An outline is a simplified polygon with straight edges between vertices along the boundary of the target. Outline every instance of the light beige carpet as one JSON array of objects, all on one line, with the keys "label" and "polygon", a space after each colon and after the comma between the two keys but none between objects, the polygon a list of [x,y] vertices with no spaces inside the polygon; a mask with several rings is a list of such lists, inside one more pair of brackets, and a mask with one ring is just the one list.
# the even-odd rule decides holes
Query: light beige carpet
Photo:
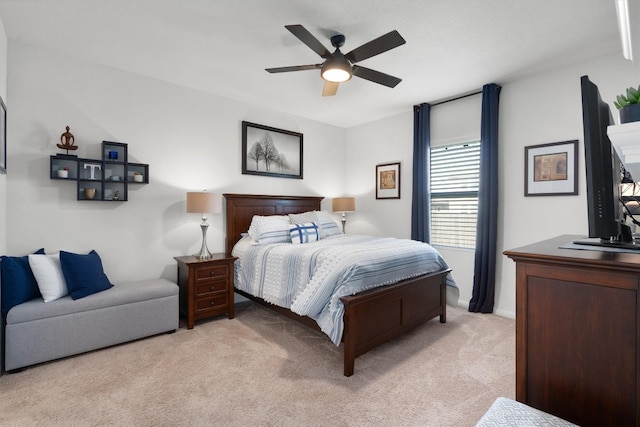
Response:
[{"label": "light beige carpet", "polygon": [[235,320],[221,318],[197,323],[193,330],[182,328],[174,334],[162,335],[29,368],[22,372],[0,377],[0,426],[91,426],[114,425],[161,426],[473,426],[498,396],[515,397],[515,321],[493,315],[472,314],[461,308],[448,307],[448,322],[442,325],[435,318],[406,336],[386,344],[356,359],[354,377],[342,376],[342,348],[335,347],[326,336],[282,317],[260,306],[250,303],[237,308]]}]

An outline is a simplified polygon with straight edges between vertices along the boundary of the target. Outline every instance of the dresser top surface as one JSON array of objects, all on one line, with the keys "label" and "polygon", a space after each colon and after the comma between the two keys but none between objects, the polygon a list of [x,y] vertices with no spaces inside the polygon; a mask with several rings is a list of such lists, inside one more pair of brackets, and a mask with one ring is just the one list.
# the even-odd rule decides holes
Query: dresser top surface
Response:
[{"label": "dresser top surface", "polygon": [[[563,263],[597,265],[611,268],[636,270],[640,272],[640,250],[633,252],[615,252],[602,248],[590,246],[578,246],[582,249],[573,249],[579,245],[570,245],[575,240],[584,239],[584,236],[572,235],[562,235],[553,238],[503,252],[505,255],[517,262],[522,261],[550,261]],[[570,248],[565,248],[568,246],[573,246]]]}]

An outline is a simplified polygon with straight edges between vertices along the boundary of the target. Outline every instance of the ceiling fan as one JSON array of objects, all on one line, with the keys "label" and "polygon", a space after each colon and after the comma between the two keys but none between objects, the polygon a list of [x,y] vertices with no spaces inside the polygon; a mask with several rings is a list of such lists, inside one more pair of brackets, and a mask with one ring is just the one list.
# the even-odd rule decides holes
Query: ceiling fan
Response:
[{"label": "ceiling fan", "polygon": [[339,83],[347,81],[354,75],[361,78],[392,88],[401,82],[399,78],[354,64],[407,43],[396,30],[390,32],[358,47],[346,54],[341,53],[340,48],[344,45],[345,35],[337,34],[331,37],[331,43],[336,49],[332,54],[323,44],[301,25],[287,25],[284,27],[326,61],[317,64],[271,68],[265,70],[270,73],[276,73],[320,69],[322,77],[325,81],[322,96],[331,96],[336,95]]}]

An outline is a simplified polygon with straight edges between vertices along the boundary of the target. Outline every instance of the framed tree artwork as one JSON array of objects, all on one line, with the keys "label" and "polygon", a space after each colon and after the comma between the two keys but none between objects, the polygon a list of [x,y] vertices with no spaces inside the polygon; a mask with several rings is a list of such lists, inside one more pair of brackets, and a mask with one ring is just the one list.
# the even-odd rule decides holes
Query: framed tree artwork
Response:
[{"label": "framed tree artwork", "polygon": [[286,178],[303,179],[303,134],[295,132],[243,121],[242,126],[242,174],[268,176]]},{"label": "framed tree artwork", "polygon": [[400,162],[390,163],[376,165],[376,199],[400,199]]}]

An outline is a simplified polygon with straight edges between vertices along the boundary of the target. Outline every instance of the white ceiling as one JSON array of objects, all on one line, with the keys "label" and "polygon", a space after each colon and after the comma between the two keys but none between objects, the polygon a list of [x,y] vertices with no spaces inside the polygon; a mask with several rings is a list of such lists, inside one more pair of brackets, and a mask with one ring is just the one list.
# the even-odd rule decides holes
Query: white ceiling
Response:
[{"label": "white ceiling", "polygon": [[[269,108],[346,128],[411,110],[411,106],[423,102],[431,102],[477,90],[488,82],[505,83],[516,78],[621,51],[613,0],[201,0],[0,0],[0,15],[10,40],[46,48],[75,57]],[[320,63],[322,59],[283,27],[288,24],[302,24],[332,51],[329,37],[338,31],[346,36],[344,53],[394,29],[406,39],[406,44],[358,64],[404,79],[397,87],[392,89],[356,77],[341,85],[335,97],[321,97],[323,83],[317,70],[275,74],[266,73],[265,68]]]}]

